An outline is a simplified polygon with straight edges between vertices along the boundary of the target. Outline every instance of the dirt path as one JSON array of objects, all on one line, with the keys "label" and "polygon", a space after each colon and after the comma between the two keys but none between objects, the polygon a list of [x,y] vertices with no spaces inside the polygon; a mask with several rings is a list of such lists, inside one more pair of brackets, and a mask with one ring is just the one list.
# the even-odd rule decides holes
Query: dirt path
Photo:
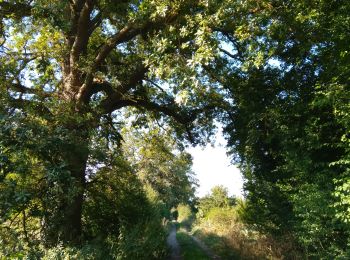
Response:
[{"label": "dirt path", "polygon": [[214,260],[220,260],[221,258],[213,253],[201,240],[194,236],[191,236],[191,237],[196,243],[207,255],[209,257]]},{"label": "dirt path", "polygon": [[171,229],[170,233],[167,239],[167,243],[171,249],[171,255],[169,259],[170,260],[182,260],[179,243],[178,242],[176,238],[176,227],[174,224]]}]

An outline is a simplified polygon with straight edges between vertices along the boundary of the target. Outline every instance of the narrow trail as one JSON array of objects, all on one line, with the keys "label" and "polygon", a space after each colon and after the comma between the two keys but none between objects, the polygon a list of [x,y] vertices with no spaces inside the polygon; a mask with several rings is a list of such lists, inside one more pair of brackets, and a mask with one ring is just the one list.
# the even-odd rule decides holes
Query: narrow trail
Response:
[{"label": "narrow trail", "polygon": [[171,249],[171,255],[169,259],[170,260],[180,260],[184,259],[182,258],[179,244],[176,238],[176,227],[174,224],[171,229],[170,233],[167,239],[167,243]]},{"label": "narrow trail", "polygon": [[221,258],[217,255],[212,252],[201,240],[196,237],[191,235],[191,237],[195,242],[207,255],[209,257],[214,260],[220,260]]}]

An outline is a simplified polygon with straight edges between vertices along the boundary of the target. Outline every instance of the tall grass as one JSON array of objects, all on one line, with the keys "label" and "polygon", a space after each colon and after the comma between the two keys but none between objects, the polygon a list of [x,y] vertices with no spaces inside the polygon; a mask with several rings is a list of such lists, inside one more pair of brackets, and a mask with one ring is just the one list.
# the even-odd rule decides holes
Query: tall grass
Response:
[{"label": "tall grass", "polygon": [[197,220],[192,232],[212,249],[216,253],[223,259],[301,259],[302,255],[298,251],[294,245],[292,237],[286,235],[280,239],[273,238],[270,236],[262,234],[257,231],[252,227],[244,224],[241,220],[242,205],[236,207],[216,208],[212,208],[206,215]]}]

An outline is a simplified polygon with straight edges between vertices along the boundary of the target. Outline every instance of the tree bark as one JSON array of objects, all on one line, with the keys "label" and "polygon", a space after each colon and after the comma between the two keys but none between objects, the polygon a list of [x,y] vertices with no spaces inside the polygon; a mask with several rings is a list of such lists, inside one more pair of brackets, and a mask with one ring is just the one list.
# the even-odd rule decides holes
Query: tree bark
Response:
[{"label": "tree bark", "polygon": [[49,196],[46,205],[48,213],[45,218],[45,223],[44,230],[46,237],[49,246],[55,245],[60,242],[69,245],[80,245],[83,240],[82,233],[82,211],[84,200],[84,196],[86,185],[86,169],[89,152],[88,146],[89,144],[89,128],[78,123],[71,124],[65,129],[68,133],[68,142],[64,142],[60,150],[61,156],[61,161],[65,166],[60,174],[59,181],[52,183],[49,182]]},{"label": "tree bark", "polygon": [[70,177],[72,178],[68,184],[68,197],[64,203],[62,209],[62,225],[60,228],[59,232],[61,236],[61,240],[71,244],[80,244],[82,240],[82,209],[84,200],[85,186],[86,186],[85,173],[88,156],[88,139],[83,138],[87,141],[83,143],[75,145],[77,149],[73,149],[72,151],[68,151],[68,159],[67,157],[68,168],[70,172]]}]

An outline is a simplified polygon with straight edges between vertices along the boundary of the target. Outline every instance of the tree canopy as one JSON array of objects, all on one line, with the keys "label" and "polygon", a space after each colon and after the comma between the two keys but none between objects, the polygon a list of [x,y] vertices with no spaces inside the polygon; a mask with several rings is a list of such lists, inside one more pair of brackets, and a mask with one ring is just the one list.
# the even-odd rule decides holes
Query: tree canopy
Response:
[{"label": "tree canopy", "polygon": [[[210,33],[208,25],[202,18],[207,11],[204,3],[188,1],[124,1],[116,3],[111,1],[0,1],[1,33],[1,94],[5,140],[12,140],[3,144],[3,150],[13,149],[12,142],[18,142],[16,149],[27,156],[26,166],[19,165],[15,158],[8,158],[15,167],[28,170],[10,170],[20,175],[20,179],[40,180],[46,192],[49,205],[57,205],[51,210],[45,209],[45,230],[47,239],[54,243],[60,240],[79,244],[82,237],[82,215],[85,191],[89,182],[86,170],[98,167],[105,159],[98,158],[102,137],[108,138],[107,145],[121,140],[119,123],[125,122],[123,113],[132,113],[136,124],[141,124],[151,118],[162,124],[172,125],[177,136],[194,142],[211,129],[211,119],[216,109],[212,105],[214,89],[207,93],[209,82],[199,68],[201,64],[209,63],[212,56],[214,39]],[[20,185],[5,172],[6,179],[16,187]],[[23,195],[25,204],[31,202],[31,196]],[[151,115],[148,119],[144,117],[145,113]],[[21,158],[25,155],[17,155],[16,159]],[[38,195],[38,191],[33,191],[34,196]],[[36,165],[28,165],[29,161]],[[38,177],[32,177],[29,172]]]},{"label": "tree canopy", "polygon": [[[60,244],[80,246],[97,238],[110,242],[108,230],[121,237],[119,249],[127,250],[127,241],[139,231],[130,232],[132,226],[145,230],[156,225],[147,216],[151,208],[164,206],[167,210],[180,203],[194,201],[191,157],[183,151],[184,144],[206,143],[215,130],[215,120],[222,123],[233,162],[239,164],[245,179],[246,221],[261,230],[276,235],[291,234],[299,246],[310,256],[349,257],[349,122],[349,5],[348,1],[216,0],[135,1],[87,0],[2,0],[0,5],[0,216],[2,237],[15,244],[16,237],[20,237],[24,245],[32,247],[34,243],[49,247]],[[154,250],[159,257],[163,252],[155,242]],[[156,220],[162,216],[160,209]],[[131,215],[137,216],[133,223]]]}]

